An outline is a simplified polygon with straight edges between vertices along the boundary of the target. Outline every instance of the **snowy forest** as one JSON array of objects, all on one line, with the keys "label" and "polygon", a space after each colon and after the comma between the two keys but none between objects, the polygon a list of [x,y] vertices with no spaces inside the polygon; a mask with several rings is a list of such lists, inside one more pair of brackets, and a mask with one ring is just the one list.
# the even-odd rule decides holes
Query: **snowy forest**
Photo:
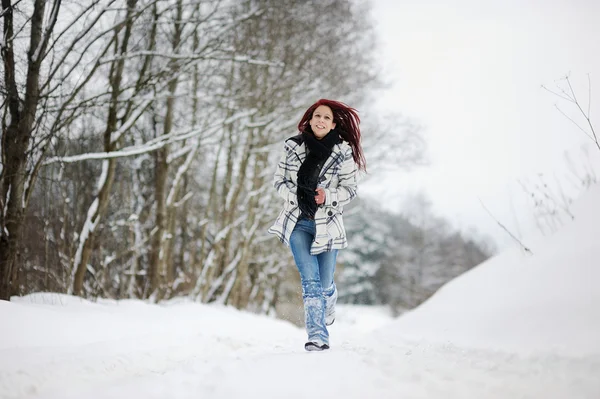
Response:
[{"label": "snowy forest", "polygon": [[[274,0],[52,0],[2,0],[0,103],[2,114],[0,181],[0,299],[36,292],[60,292],[91,298],[140,298],[155,301],[184,295],[200,302],[216,302],[261,313],[272,313],[278,302],[291,300],[298,293],[288,287],[295,271],[289,249],[265,232],[279,211],[280,202],[272,185],[274,166],[285,138],[296,134],[296,126],[305,109],[321,97],[344,101],[360,111],[369,179],[375,179],[379,164],[402,168],[418,165],[426,156],[425,143],[418,130],[398,115],[379,115],[370,107],[375,91],[385,86],[377,65],[377,43],[367,1],[334,0],[314,1]],[[412,308],[425,300],[445,282],[487,259],[493,251],[483,242],[454,230],[447,222],[435,216],[427,199],[418,197],[398,207],[405,211],[393,214],[358,191],[360,199],[346,213],[350,246],[340,254],[338,274],[341,303],[388,304],[396,308]]]}]

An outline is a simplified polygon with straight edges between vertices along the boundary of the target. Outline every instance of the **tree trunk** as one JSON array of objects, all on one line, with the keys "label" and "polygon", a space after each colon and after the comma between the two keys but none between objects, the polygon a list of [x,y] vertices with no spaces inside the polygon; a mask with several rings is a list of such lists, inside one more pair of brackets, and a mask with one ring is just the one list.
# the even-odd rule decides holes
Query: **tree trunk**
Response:
[{"label": "tree trunk", "polygon": [[[172,277],[169,272],[168,263],[168,257],[170,257],[170,244],[172,240],[172,236],[169,231],[169,224],[175,222],[169,218],[166,188],[169,170],[168,156],[170,146],[166,146],[156,152],[155,196],[156,202],[156,220],[155,227],[156,231],[152,241],[152,246],[150,266],[151,270],[151,293],[159,300],[163,298],[168,286],[170,286]],[[175,96],[179,80],[178,76],[179,70],[177,61],[172,61],[170,67],[173,77],[168,84],[169,95],[166,101],[166,110],[163,129],[163,136],[171,133],[175,108]],[[173,36],[171,42],[173,52],[177,53],[180,45],[183,26],[182,22],[183,10],[182,0],[177,2],[177,14],[175,18]],[[176,186],[173,198],[177,197],[178,186]]]},{"label": "tree trunk", "polygon": [[103,166],[103,171],[100,183],[101,188],[97,196],[94,200],[88,212],[88,217],[85,222],[83,229],[80,235],[80,243],[74,258],[73,265],[72,289],[70,289],[70,293],[77,295],[81,295],[88,263],[92,253],[96,232],[96,227],[103,216],[109,201],[109,196],[114,178],[116,165],[116,161],[112,159],[110,160],[105,160]]},{"label": "tree trunk", "polygon": [[[92,253],[98,223],[103,218],[110,199],[110,194],[115,175],[116,159],[112,158],[103,162],[102,173],[98,183],[98,193],[88,211],[88,215],[81,232],[77,251],[73,260],[72,273],[70,292],[76,295],[81,295],[88,263]],[[118,145],[118,138],[114,143],[111,134],[117,130],[118,120],[119,100],[125,60],[120,58],[111,65],[110,83],[111,89],[111,100],[107,120],[107,124],[104,134],[104,152],[114,151]],[[125,30],[122,42],[118,54],[126,54],[133,24],[132,15],[138,0],[127,0],[127,8]],[[116,30],[115,36],[119,36],[119,30]],[[122,117],[126,120],[126,116]]]},{"label": "tree trunk", "polygon": [[2,57],[4,68],[4,82],[7,94],[6,103],[8,107],[9,123],[7,127],[3,126],[2,137],[2,159],[3,167],[0,177],[0,299],[9,300],[11,295],[17,293],[17,289],[14,285],[17,281],[19,269],[19,244],[25,211],[27,206],[25,185],[28,179],[27,162],[31,156],[28,150],[40,97],[39,86],[41,64],[44,57],[49,37],[53,30],[60,7],[60,0],[55,0],[52,6],[53,12],[44,33],[44,17],[46,0],[35,0],[31,17],[31,28],[25,91],[23,99],[20,98],[15,76],[16,70],[13,43],[14,32],[13,25],[13,6],[10,0],[2,0],[4,28],[3,35],[6,41],[2,47]]}]

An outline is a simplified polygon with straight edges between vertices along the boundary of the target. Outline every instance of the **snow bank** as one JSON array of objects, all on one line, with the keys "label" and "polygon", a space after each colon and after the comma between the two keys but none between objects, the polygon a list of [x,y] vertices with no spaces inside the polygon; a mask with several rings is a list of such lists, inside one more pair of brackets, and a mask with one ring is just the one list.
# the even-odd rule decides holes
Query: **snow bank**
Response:
[{"label": "snow bank", "polygon": [[[200,372],[208,362],[228,363],[241,354],[262,353],[267,346],[273,352],[288,350],[291,340],[300,348],[303,338],[301,330],[286,322],[237,310],[230,307],[200,304],[182,300],[175,300],[159,305],[133,300],[92,302],[76,297],[53,293],[45,293],[12,298],[12,302],[0,301],[0,317],[2,324],[0,331],[0,398],[20,398],[44,396],[53,398],[93,397],[79,394],[79,390],[91,388],[108,380],[134,378],[141,375],[160,375],[173,368],[198,359]],[[285,337],[275,344],[273,337]],[[98,397],[118,397],[108,395]]]},{"label": "snow bank", "polygon": [[337,334],[343,335],[349,332],[363,334],[371,332],[379,328],[389,325],[394,319],[391,311],[389,307],[385,306],[351,305],[340,304],[336,306],[336,320],[334,324],[335,330],[332,339],[336,339]]},{"label": "snow bank", "polygon": [[83,345],[114,340],[132,339],[149,335],[162,337],[168,340],[177,340],[183,335],[203,336],[203,331],[207,336],[234,337],[244,341],[244,335],[238,333],[242,328],[248,341],[261,336],[261,332],[266,328],[279,330],[284,335],[295,329],[287,323],[236,310],[230,307],[214,305],[205,305],[183,300],[170,301],[160,305],[156,305],[137,300],[126,300],[116,301],[100,299],[96,302],[91,302],[82,298],[53,293],[41,293],[20,297],[13,297],[11,302],[0,301],[0,313],[11,328],[3,328],[0,334],[0,348],[54,346],[52,347]]},{"label": "snow bank", "polygon": [[475,348],[483,348],[523,353],[551,353],[572,356],[599,355],[600,348],[600,185],[592,189],[573,206],[576,218],[552,236],[540,238],[535,242],[525,241],[534,255],[528,254],[518,248],[509,250],[491,259],[448,283],[421,306],[399,318],[392,326],[374,333],[381,339],[392,342],[400,336],[414,340],[450,344]]}]

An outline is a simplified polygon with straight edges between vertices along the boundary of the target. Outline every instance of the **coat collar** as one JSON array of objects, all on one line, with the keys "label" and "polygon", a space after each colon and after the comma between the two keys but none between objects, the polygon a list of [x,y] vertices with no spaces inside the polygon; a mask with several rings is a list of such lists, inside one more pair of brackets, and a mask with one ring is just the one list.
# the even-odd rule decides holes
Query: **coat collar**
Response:
[{"label": "coat collar", "polygon": [[[297,135],[289,138],[285,142],[285,144],[289,149],[297,154],[301,162],[303,161],[306,155],[306,147],[304,143],[301,135]],[[343,147],[345,144],[344,140],[339,143],[334,145],[332,149],[332,153],[329,159],[334,158],[339,158],[344,152]]]},{"label": "coat collar", "polygon": [[[343,160],[344,152],[344,146],[348,144],[343,141],[335,145],[332,149],[332,153],[326,161],[322,169],[319,177],[324,176],[327,171],[335,164],[340,164]],[[300,163],[302,163],[306,157],[306,147],[302,139],[301,134],[290,138],[285,141],[285,144],[289,150],[295,153],[297,158]]]}]

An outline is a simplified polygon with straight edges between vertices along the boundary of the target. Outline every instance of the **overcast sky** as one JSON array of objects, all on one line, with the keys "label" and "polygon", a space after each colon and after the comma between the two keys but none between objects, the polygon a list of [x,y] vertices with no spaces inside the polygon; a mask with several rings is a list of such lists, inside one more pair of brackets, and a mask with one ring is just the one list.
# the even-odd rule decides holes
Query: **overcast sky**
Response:
[{"label": "overcast sky", "polygon": [[555,108],[555,104],[581,122],[573,106],[542,89],[541,84],[555,90],[557,80],[569,73],[582,104],[587,107],[588,73],[592,83],[592,122],[600,109],[600,84],[600,0],[513,0],[493,1],[461,0],[373,0],[373,16],[381,41],[380,62],[392,86],[379,96],[380,107],[401,112],[419,123],[428,142],[431,166],[416,172],[388,177],[397,184],[365,183],[366,189],[384,199],[390,208],[400,208],[402,195],[422,189],[431,197],[435,211],[466,231],[473,227],[498,241],[499,248],[505,247],[511,240],[481,206],[480,199],[501,222],[525,235],[535,232],[532,215],[519,181],[535,181],[537,173],[554,174],[562,181],[569,174],[564,151],[571,153],[577,165],[583,164],[581,146],[587,144],[594,162],[600,163],[600,151],[589,145],[593,143]]}]

